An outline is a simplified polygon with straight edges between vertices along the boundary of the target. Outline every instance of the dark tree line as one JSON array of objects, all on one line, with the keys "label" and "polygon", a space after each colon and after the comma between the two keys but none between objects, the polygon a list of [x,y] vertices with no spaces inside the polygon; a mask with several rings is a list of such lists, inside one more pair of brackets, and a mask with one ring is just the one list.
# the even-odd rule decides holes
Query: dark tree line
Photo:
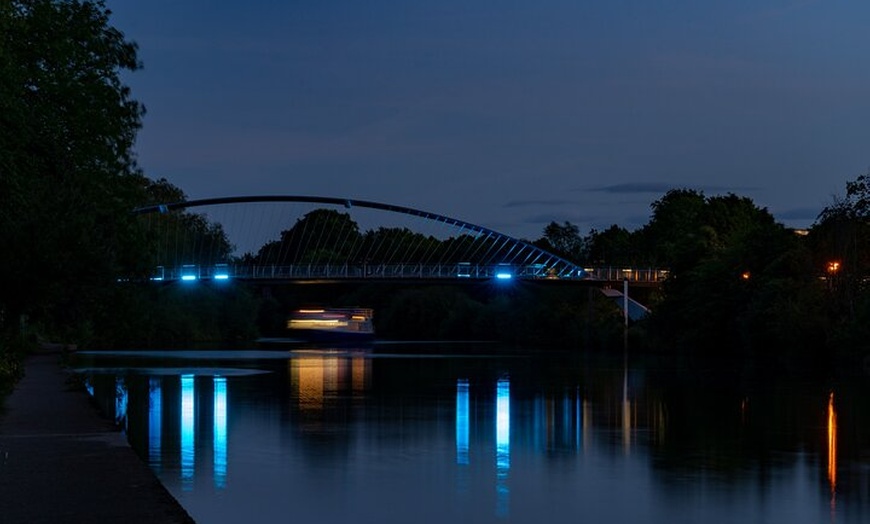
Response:
[{"label": "dark tree line", "polygon": [[[148,276],[159,256],[158,238],[130,210],[138,206],[186,199],[182,191],[166,181],[148,179],[137,166],[133,145],[145,111],[121,79],[122,72],[139,69],[136,45],[110,24],[110,13],[101,0],[6,0],[0,3],[0,246],[0,330],[3,334],[0,373],[15,366],[7,353],[24,325],[49,338],[107,344],[133,340],[152,341],[165,336],[186,340],[216,336],[249,337],[259,301],[245,291],[202,292],[198,308],[207,316],[193,318],[181,313],[182,292],[117,285],[121,277]],[[870,179],[866,174],[847,184],[845,195],[824,209],[806,236],[798,236],[749,199],[731,194],[711,197],[690,189],[673,189],[652,204],[650,222],[633,232],[616,225],[582,236],[575,224],[551,222],[535,244],[580,264],[665,267],[671,275],[653,303],[652,317],[636,327],[653,346],[685,353],[732,351],[753,355],[799,356],[812,362],[833,354],[862,359],[870,334]],[[485,239],[463,234],[443,241],[400,228],[382,228],[362,232],[346,213],[316,209],[248,258],[264,263],[330,263],[349,260],[388,264],[393,262],[426,263],[435,251],[443,262],[475,262],[468,253],[492,253],[499,248]],[[401,295],[392,311],[437,312],[446,319],[442,332],[510,332],[515,340],[547,340],[554,343],[574,343],[579,338],[556,333],[561,325],[580,330],[573,320],[582,316],[573,301],[554,298],[539,311],[517,309],[519,297],[497,296],[488,304],[446,290],[430,297],[413,291]],[[226,259],[232,250],[221,228],[200,215],[183,212],[149,217],[164,229],[172,229],[213,246],[203,264]]]},{"label": "dark tree line", "polygon": [[846,184],[846,196],[835,198],[807,231],[795,231],[782,226],[766,209],[758,207],[751,199],[732,194],[711,196],[689,189],[673,189],[651,205],[650,222],[633,232],[616,225],[581,237],[576,227],[551,223],[537,244],[554,250],[582,264],[667,268],[670,276],[652,302],[652,315],[638,326],[647,344],[660,350],[694,354],[735,354],[813,364],[839,359],[862,362],[870,353],[870,270],[870,175],[863,175]]},{"label": "dark tree line", "polygon": [[[0,259],[0,349],[5,354],[22,340],[20,331],[72,343],[91,340],[140,314],[121,306],[135,302],[131,289],[116,285],[120,278],[149,274],[153,266],[156,242],[140,219],[129,213],[133,208],[173,197],[184,200],[183,192],[164,180],[152,181],[137,168],[133,145],[145,111],[121,79],[121,73],[141,68],[136,46],[108,22],[111,14],[101,0],[5,0],[0,3],[0,245],[5,246]],[[196,215],[182,214],[164,220],[179,222],[191,233],[221,236],[221,232]]]},{"label": "dark tree line", "polygon": [[363,232],[349,214],[330,209],[315,209],[302,217],[290,228],[281,232],[279,239],[267,243],[255,253],[246,255],[241,261],[259,265],[325,264],[436,264],[456,264],[460,262],[475,264],[491,263],[495,260],[507,259],[512,247],[501,239],[482,235],[461,234],[444,239],[415,232],[403,227],[381,227]]}]

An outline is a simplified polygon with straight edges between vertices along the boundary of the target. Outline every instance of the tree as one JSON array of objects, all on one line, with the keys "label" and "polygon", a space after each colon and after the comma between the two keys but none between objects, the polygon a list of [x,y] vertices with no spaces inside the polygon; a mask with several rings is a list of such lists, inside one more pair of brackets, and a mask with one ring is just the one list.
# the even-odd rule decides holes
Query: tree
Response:
[{"label": "tree", "polygon": [[647,263],[653,266],[667,267],[678,271],[682,263],[692,264],[704,248],[704,235],[700,226],[704,223],[701,219],[706,203],[703,193],[689,189],[675,189],[667,192],[663,197],[651,204],[652,214],[650,222],[639,231],[639,247],[648,259]]},{"label": "tree", "polygon": [[345,263],[360,246],[361,236],[358,225],[351,218],[349,214],[329,209],[315,209],[299,219],[290,229],[282,231],[279,240],[268,243],[259,250],[256,256],[256,263],[261,265],[320,264]]},{"label": "tree", "polygon": [[750,199],[730,194],[705,198],[696,192],[669,192],[663,200],[656,203],[653,219],[644,231],[648,245],[661,244],[659,255],[670,262],[671,274],[664,287],[663,299],[653,311],[650,321],[651,329],[666,345],[691,351],[714,350],[733,352],[742,349],[756,353],[790,351],[795,352],[799,346],[809,347],[819,340],[818,297],[813,294],[815,276],[810,269],[808,252],[798,237],[778,223],[767,210],[756,206]]},{"label": "tree", "polygon": [[858,351],[866,346],[866,341],[870,331],[870,291],[867,286],[867,276],[870,272],[870,175],[862,175],[847,183],[845,197],[835,197],[832,203],[821,212],[808,237],[814,256],[814,271],[825,278],[827,315],[832,325],[831,333],[832,343],[840,352],[852,353],[861,358],[867,355],[857,355]]},{"label": "tree", "polygon": [[391,227],[393,228],[379,227],[378,229],[365,232],[360,250],[352,257],[369,264],[395,264],[399,263],[414,264],[429,262],[433,254],[438,252],[439,241],[433,237],[413,232],[407,228]]},{"label": "tree", "polygon": [[109,24],[110,13],[100,0],[8,0],[0,4],[0,242],[5,251],[0,260],[0,305],[5,323],[17,322],[19,314],[28,314],[52,325],[84,321],[94,308],[102,307],[98,296],[139,257],[128,254],[142,235],[129,211],[143,196],[143,178],[136,168],[133,144],[144,110],[121,81],[120,71],[139,69],[135,45]]},{"label": "tree", "polygon": [[546,241],[546,248],[563,257],[578,262],[584,260],[585,256],[585,245],[584,240],[579,233],[579,227],[567,221],[560,225],[553,220],[544,228],[544,238]]},{"label": "tree", "polygon": [[636,262],[632,255],[634,251],[633,243],[635,239],[634,235],[626,229],[617,225],[613,225],[603,231],[591,230],[586,242],[588,249],[588,256],[590,263],[605,266],[622,266],[631,265]]}]

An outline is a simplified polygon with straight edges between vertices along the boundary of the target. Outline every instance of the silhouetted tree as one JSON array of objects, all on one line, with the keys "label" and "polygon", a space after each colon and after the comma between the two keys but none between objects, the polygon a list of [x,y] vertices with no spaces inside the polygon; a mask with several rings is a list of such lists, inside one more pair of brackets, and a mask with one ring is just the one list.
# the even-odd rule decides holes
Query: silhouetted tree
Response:
[{"label": "silhouetted tree", "polygon": [[280,265],[303,264],[331,264],[347,262],[360,248],[362,237],[359,231],[359,227],[351,218],[349,214],[330,209],[315,209],[299,219],[290,229],[282,231],[279,240],[268,243],[258,251],[256,258],[258,264],[267,265],[276,264]]},{"label": "silhouetted tree", "polygon": [[585,248],[586,246],[583,238],[579,232],[579,227],[567,221],[559,224],[552,220],[544,229],[544,238],[546,241],[546,246],[541,246],[550,251],[565,258],[576,262],[580,262],[584,261],[586,257]]},{"label": "silhouetted tree", "polygon": [[144,110],[121,80],[121,71],[139,69],[135,45],[109,24],[109,12],[101,1],[75,0],[6,0],[0,4],[0,245],[4,245],[4,256],[0,258],[0,316],[6,323],[17,322],[20,313],[52,325],[86,322],[94,308],[105,307],[101,295],[140,258],[129,253],[140,250],[141,233],[129,210],[141,201],[143,178],[136,168],[132,147]]}]

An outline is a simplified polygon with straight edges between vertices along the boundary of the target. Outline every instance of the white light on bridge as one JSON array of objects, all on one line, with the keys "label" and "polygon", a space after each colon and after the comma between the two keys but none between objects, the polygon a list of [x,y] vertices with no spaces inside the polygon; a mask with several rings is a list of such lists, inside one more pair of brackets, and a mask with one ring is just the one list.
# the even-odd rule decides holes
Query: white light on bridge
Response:
[{"label": "white light on bridge", "polygon": [[219,274],[215,274],[213,278],[216,280],[228,280],[230,275],[223,273]]},{"label": "white light on bridge", "polygon": [[181,278],[182,281],[193,281],[197,280],[197,277],[194,275],[183,275]]},{"label": "white light on bridge", "polygon": [[512,274],[508,272],[499,272],[495,275],[497,279],[502,280],[509,280],[513,278]]}]

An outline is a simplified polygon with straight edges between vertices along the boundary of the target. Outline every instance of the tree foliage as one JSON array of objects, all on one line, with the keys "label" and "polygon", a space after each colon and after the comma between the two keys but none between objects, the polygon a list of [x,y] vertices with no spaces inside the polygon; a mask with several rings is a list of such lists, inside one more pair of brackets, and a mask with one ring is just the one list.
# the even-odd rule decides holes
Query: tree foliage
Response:
[{"label": "tree foliage", "polygon": [[[816,284],[808,250],[800,238],[777,222],[768,211],[755,205],[750,199],[733,195],[707,197],[695,192],[678,191],[669,193],[654,205],[653,219],[644,230],[646,245],[658,245],[657,259],[668,262],[671,273],[664,286],[663,300],[655,307],[649,325],[662,343],[678,349],[696,351],[738,351],[765,352],[814,351],[819,348],[810,347],[822,334],[817,321]],[[794,307],[798,298],[802,300],[799,307]]]},{"label": "tree foliage", "polygon": [[585,243],[583,238],[580,234],[579,227],[567,221],[560,224],[552,220],[544,229],[544,238],[546,243],[543,247],[554,253],[567,259],[579,262],[585,258]]},{"label": "tree foliage", "polygon": [[99,294],[138,257],[130,256],[141,236],[128,212],[143,195],[143,176],[137,171],[132,147],[144,110],[120,79],[120,72],[139,68],[135,45],[109,24],[109,12],[100,1],[70,0],[11,0],[0,5],[0,244],[11,247],[0,260],[0,302],[6,323],[16,322],[22,313],[57,324],[82,319],[100,303]]},{"label": "tree foliage", "polygon": [[809,241],[814,255],[813,262],[814,270],[824,277],[826,313],[832,324],[832,343],[839,352],[864,357],[866,342],[870,332],[870,289],[867,276],[870,272],[870,175],[864,174],[847,183],[845,197],[835,197],[832,203],[823,209],[810,232]]}]

